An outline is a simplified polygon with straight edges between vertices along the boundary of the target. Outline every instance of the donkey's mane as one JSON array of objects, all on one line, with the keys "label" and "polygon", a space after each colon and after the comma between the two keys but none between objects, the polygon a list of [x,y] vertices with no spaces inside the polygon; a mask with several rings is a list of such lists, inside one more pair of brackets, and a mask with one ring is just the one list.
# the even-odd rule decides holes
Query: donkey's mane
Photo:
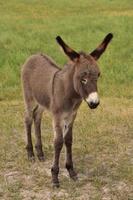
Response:
[{"label": "donkey's mane", "polygon": [[43,57],[43,58],[49,62],[50,66],[54,66],[52,67],[59,69],[60,71],[60,69],[53,59],[52,58],[48,56],[43,54],[44,53],[39,53],[39,55]]}]

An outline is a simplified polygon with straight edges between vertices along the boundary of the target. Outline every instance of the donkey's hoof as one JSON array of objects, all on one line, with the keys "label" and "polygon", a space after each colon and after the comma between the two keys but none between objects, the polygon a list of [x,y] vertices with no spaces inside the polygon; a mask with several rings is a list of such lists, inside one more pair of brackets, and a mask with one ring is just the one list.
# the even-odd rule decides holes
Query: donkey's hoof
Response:
[{"label": "donkey's hoof", "polygon": [[45,160],[44,154],[43,156],[41,155],[40,157],[39,155],[37,156],[39,161],[42,162],[46,161]]},{"label": "donkey's hoof", "polygon": [[28,160],[31,162],[35,162],[35,156],[28,156]]},{"label": "donkey's hoof", "polygon": [[59,182],[55,182],[54,184],[53,182],[53,188],[59,188],[60,186]]},{"label": "donkey's hoof", "polygon": [[73,170],[69,170],[69,175],[72,180],[77,181],[78,179],[77,173]]},{"label": "donkey's hoof", "polygon": [[26,147],[28,160],[32,162],[36,161],[35,160],[35,157],[33,149],[33,147],[29,147],[28,144]]},{"label": "donkey's hoof", "polygon": [[28,160],[31,162],[35,162],[35,157],[34,152],[28,152]]},{"label": "donkey's hoof", "polygon": [[70,177],[73,181],[77,181],[78,179],[77,175],[73,175],[75,176],[70,176]]}]

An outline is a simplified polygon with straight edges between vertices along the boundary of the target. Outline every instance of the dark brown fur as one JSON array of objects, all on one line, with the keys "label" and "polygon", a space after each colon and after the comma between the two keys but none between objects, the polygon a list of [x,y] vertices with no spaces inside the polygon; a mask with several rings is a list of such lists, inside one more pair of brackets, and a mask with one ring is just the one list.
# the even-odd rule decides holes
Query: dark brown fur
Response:
[{"label": "dark brown fur", "polygon": [[[98,59],[105,49],[112,38],[110,33],[104,40],[100,46],[100,52],[99,48],[92,52],[91,55],[83,53],[78,53],[73,50],[58,36],[56,39],[63,49],[65,53],[71,60],[61,69],[56,65],[52,59],[45,55],[41,54],[37,54],[30,57],[26,62],[23,67],[22,72],[22,80],[26,111],[25,120],[26,131],[27,137],[27,151],[29,159],[34,159],[34,155],[32,142],[31,131],[32,122],[34,121],[35,128],[36,142],[36,149],[39,160],[44,161],[44,154],[42,149],[41,132],[41,122],[42,114],[45,108],[51,112],[53,116],[54,142],[54,148],[55,152],[54,156],[53,165],[51,169],[52,177],[53,184],[58,187],[59,185],[58,175],[59,171],[59,158],[62,147],[64,142],[66,149],[66,167],[68,171],[71,178],[76,180],[77,176],[75,170],[74,172],[72,157],[72,130],[75,117],[76,117],[77,111],[83,99],[86,100],[90,93],[95,93],[97,90],[97,80],[100,73],[96,60]],[[96,108],[100,102],[90,102],[89,104],[90,108]]]}]

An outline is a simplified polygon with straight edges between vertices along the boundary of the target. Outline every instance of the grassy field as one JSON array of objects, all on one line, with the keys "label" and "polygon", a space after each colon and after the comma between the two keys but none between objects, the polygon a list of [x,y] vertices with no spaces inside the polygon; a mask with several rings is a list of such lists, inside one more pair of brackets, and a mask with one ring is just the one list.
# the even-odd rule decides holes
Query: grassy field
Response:
[{"label": "grassy field", "polygon": [[[132,40],[133,34],[133,5],[132,0],[88,0],[79,0],[75,1],[65,0],[18,0],[4,1],[0,0],[0,116],[0,199],[3,200],[63,200],[133,200],[133,68],[132,64],[133,58],[133,44]],[[55,41],[55,37],[59,35],[78,51],[83,50],[89,52],[93,50],[109,31],[114,34],[114,38],[108,49],[99,62],[102,76],[99,81],[99,93],[101,97],[101,105],[94,111],[89,110],[85,103],[82,104],[75,122],[74,131],[74,144],[73,149],[75,166],[79,175],[79,180],[75,183],[70,180],[64,167],[64,149],[62,152],[60,180],[61,182],[61,188],[57,190],[52,189],[50,169],[52,163],[53,149],[53,138],[51,122],[51,115],[45,111],[42,127],[44,149],[46,156],[46,160],[43,164],[36,161],[33,165],[27,161],[25,149],[25,139],[23,119],[24,111],[24,107],[22,99],[20,76],[21,66],[29,55],[38,52],[43,52],[51,56],[61,66],[68,60],[60,50]]]}]

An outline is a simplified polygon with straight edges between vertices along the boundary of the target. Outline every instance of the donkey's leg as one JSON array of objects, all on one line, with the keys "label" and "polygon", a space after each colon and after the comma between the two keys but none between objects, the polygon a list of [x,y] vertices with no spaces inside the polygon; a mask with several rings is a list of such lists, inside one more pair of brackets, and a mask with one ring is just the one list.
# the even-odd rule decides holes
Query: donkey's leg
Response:
[{"label": "donkey's leg", "polygon": [[32,111],[28,110],[27,111],[27,112],[25,116],[25,124],[27,139],[27,145],[26,146],[28,158],[29,160],[34,161],[35,160],[34,156],[33,147],[32,141],[31,130],[33,119],[33,115]]},{"label": "donkey's leg", "polygon": [[27,79],[26,80],[24,76],[23,79],[24,77],[23,86],[23,91],[25,103],[26,114],[25,115],[25,124],[27,139],[27,145],[26,147],[29,161],[30,160],[35,160],[34,157],[33,147],[32,142],[32,138],[31,131],[33,120],[33,111],[35,107],[35,104],[34,99],[32,94],[32,90],[29,83]]},{"label": "donkey's leg", "polygon": [[59,187],[59,182],[58,178],[59,170],[59,159],[61,150],[63,146],[63,141],[62,130],[61,125],[59,120],[58,122],[57,118],[55,121],[54,119],[54,154],[53,165],[51,169],[52,176],[52,180],[53,186],[58,187]]},{"label": "donkey's leg", "polygon": [[72,126],[70,126],[67,131],[64,137],[64,142],[66,146],[66,167],[69,173],[70,178],[74,179],[72,180],[77,180],[77,173],[74,171],[72,157]]},{"label": "donkey's leg", "polygon": [[34,110],[33,116],[34,118],[35,134],[36,138],[36,143],[35,147],[37,152],[38,159],[41,161],[44,161],[44,154],[42,148],[41,132],[41,122],[42,116],[44,109],[44,108],[38,105]]}]

